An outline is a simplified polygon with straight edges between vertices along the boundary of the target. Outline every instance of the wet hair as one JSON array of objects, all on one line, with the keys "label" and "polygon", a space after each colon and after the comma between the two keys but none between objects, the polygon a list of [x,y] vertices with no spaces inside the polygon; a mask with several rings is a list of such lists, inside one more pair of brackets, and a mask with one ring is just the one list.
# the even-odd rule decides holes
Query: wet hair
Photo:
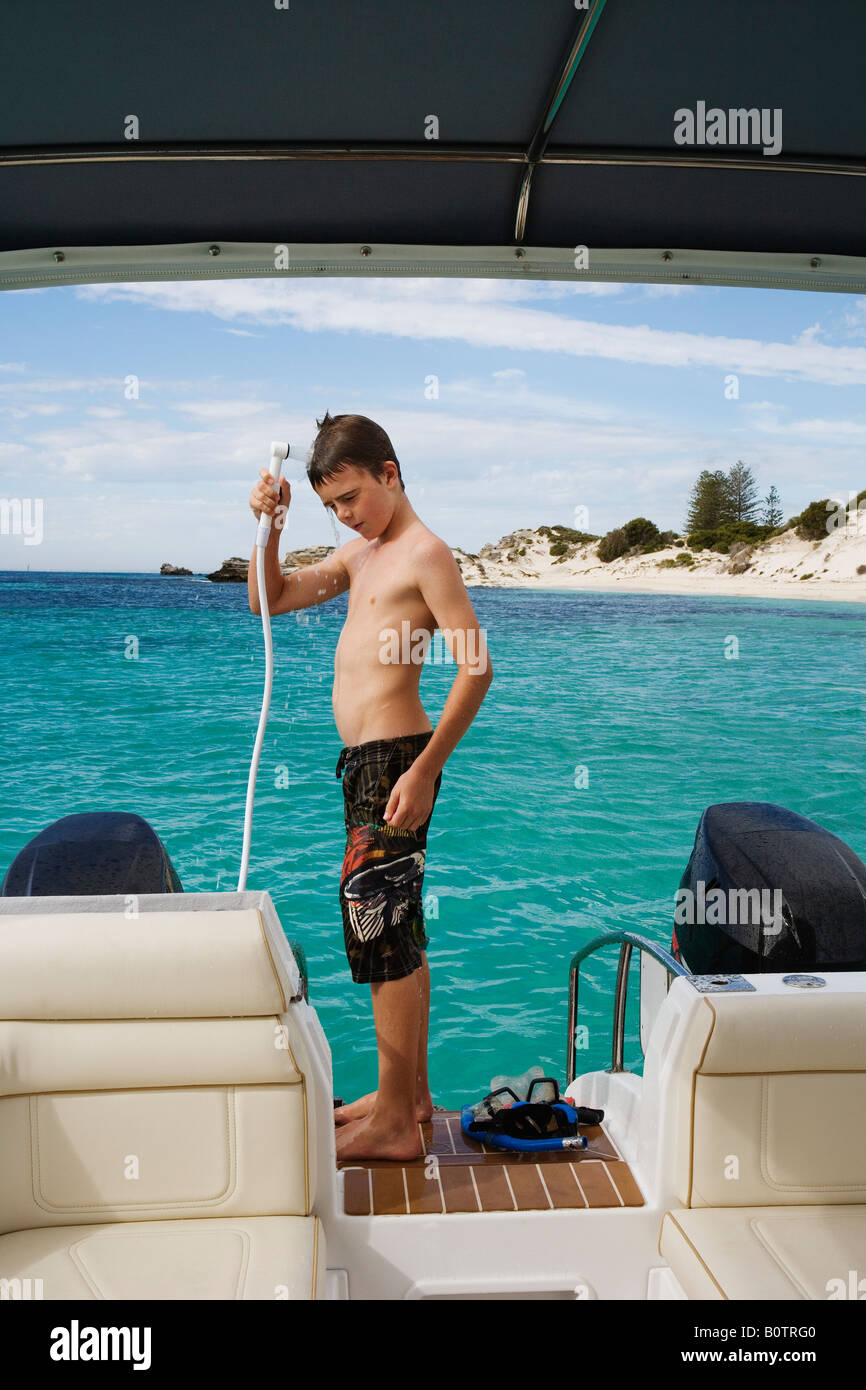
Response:
[{"label": "wet hair", "polygon": [[377,478],[381,478],[385,461],[390,460],[395,463],[401,487],[405,490],[399,463],[387,433],[370,418],[356,414],[342,414],[332,418],[326,410],[324,418],[317,422],[318,430],[307,465],[307,475],[314,488],[333,477],[347,464],[367,471]]}]

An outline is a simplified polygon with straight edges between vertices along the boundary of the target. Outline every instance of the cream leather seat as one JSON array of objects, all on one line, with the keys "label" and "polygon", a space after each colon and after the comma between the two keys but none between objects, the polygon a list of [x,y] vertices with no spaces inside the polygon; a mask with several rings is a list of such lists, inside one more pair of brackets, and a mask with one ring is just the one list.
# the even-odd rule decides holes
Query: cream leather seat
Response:
[{"label": "cream leather seat", "polygon": [[[866,1293],[866,1011],[863,1004],[863,976],[851,976],[847,989],[841,977],[826,990],[801,990],[775,985],[776,992],[703,994],[690,1016],[676,1077],[676,1194],[683,1207],[666,1212],[660,1229],[659,1250],[689,1297],[707,1299],[823,1299],[855,1296],[848,1287],[861,1279]],[[693,989],[679,980],[672,989]]]},{"label": "cream leather seat", "polygon": [[[814,1206],[676,1210],[665,1214],[659,1248],[690,1299],[778,1300],[793,1299],[825,1300],[832,1296],[862,1298],[866,1292],[866,1206],[818,1205]],[[859,1293],[851,1290],[862,1283]]]},{"label": "cream leather seat", "polygon": [[323,1296],[326,1244],[316,1206],[315,1125],[309,1122],[304,1039],[290,1003],[289,955],[268,938],[259,909],[146,911],[133,918],[111,911],[0,914],[0,1282],[0,1297],[37,1296],[47,1299],[303,1299]]}]

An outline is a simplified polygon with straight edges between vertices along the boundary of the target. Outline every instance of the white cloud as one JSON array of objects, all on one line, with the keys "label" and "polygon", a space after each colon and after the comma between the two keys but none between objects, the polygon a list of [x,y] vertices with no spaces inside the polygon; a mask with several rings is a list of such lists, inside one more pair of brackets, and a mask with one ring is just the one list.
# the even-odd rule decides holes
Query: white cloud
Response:
[{"label": "white cloud", "polygon": [[257,415],[267,411],[273,413],[282,409],[278,403],[266,401],[242,399],[228,399],[226,400],[204,400],[173,403],[172,408],[179,412],[189,415],[194,418],[204,420],[212,419],[216,420],[235,419],[245,416]]},{"label": "white cloud", "polygon": [[810,345],[819,333],[823,333],[824,331],[819,323],[815,323],[801,332],[794,340],[795,344],[804,345]]},{"label": "white cloud", "polygon": [[822,418],[804,418],[787,421],[780,419],[778,408],[769,401],[745,406],[751,418],[751,428],[763,434],[768,434],[790,439],[810,440],[828,446],[836,442],[866,443],[866,419],[861,420]]},{"label": "white cloud", "polygon": [[15,393],[16,397],[22,392],[55,394],[60,392],[69,393],[77,393],[103,391],[112,391],[122,395],[123,383],[119,378],[112,377],[104,378],[95,377],[86,379],[69,376],[68,377],[40,378],[0,384],[0,393]]},{"label": "white cloud", "polygon": [[548,284],[490,281],[338,278],[328,281],[251,279],[201,282],[160,282],[78,286],[77,295],[97,302],[132,301],[173,312],[210,314],[224,320],[245,319],[266,326],[288,325],[307,333],[331,332],[428,341],[457,341],[476,347],[601,359],[656,367],[704,369],[835,385],[866,384],[866,348],[821,345],[810,338],[793,343],[656,329],[648,325],[609,324],[533,307],[532,302],[578,292],[580,285],[556,283],[554,296]]},{"label": "white cloud", "polygon": [[846,311],[843,321],[845,327],[850,330],[852,336],[860,336],[866,333],[866,298],[860,296],[855,302],[850,311]]},{"label": "white cloud", "polygon": [[6,415],[15,420],[25,419],[35,415],[42,416],[49,416],[61,413],[68,407],[59,404],[49,403],[32,403],[23,408],[19,406],[0,406],[0,415]]}]

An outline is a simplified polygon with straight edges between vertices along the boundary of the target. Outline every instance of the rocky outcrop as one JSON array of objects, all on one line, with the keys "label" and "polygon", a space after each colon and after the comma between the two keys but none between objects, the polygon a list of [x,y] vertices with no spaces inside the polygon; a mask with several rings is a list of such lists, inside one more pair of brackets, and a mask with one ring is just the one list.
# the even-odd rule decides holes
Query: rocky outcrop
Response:
[{"label": "rocky outcrop", "polygon": [[281,562],[282,573],[289,573],[306,565],[320,563],[333,553],[333,547],[325,546],[317,546],[286,553]]},{"label": "rocky outcrop", "polygon": [[[281,560],[281,573],[289,574],[306,565],[319,563],[334,551],[332,546],[317,546],[286,553]],[[250,561],[248,557],[232,557],[224,561],[219,570],[206,575],[208,579],[214,582],[247,582]]]},{"label": "rocky outcrop", "polygon": [[206,578],[214,582],[246,582],[248,574],[249,559],[245,557],[233,557],[224,561],[219,570],[206,575]]},{"label": "rocky outcrop", "polygon": [[191,577],[193,572],[191,570],[181,567],[177,567],[165,562],[160,568],[160,575],[181,576],[187,576]]}]

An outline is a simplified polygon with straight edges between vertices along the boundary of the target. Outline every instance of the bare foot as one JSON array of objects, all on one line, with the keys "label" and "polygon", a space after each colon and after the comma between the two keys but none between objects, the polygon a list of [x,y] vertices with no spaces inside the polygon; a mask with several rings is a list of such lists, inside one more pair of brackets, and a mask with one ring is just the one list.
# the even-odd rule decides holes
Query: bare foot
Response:
[{"label": "bare foot", "polygon": [[[334,1116],[335,1124],[339,1127],[345,1124],[362,1118],[369,1114],[372,1110],[377,1098],[377,1092],[372,1092],[349,1104],[334,1109]],[[416,1119],[419,1123],[430,1122],[434,1108],[429,1091],[426,1096],[416,1104]]]},{"label": "bare foot", "polygon": [[371,1114],[340,1126],[336,1135],[336,1157],[338,1161],[357,1158],[407,1160],[421,1157],[425,1151],[417,1124],[404,1128],[387,1128]]}]

